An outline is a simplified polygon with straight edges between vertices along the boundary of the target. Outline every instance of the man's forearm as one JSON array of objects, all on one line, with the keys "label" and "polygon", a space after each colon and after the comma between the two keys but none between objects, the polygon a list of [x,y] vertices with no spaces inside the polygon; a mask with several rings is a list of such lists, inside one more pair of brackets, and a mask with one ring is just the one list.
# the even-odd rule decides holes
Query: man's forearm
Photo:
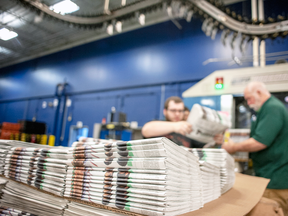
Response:
[{"label": "man's forearm", "polygon": [[173,122],[161,121],[152,121],[145,124],[142,129],[142,134],[143,136],[148,138],[149,137],[154,137],[161,136],[174,132],[174,124]]},{"label": "man's forearm", "polygon": [[235,143],[233,147],[234,152],[256,152],[265,149],[267,146],[257,141],[253,138],[250,138],[244,141],[239,143]]}]

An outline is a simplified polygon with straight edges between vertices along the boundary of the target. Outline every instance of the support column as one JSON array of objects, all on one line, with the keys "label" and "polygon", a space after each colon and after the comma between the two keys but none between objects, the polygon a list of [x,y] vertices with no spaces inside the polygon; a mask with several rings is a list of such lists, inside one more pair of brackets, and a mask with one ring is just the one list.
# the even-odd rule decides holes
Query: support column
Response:
[{"label": "support column", "polygon": [[[259,66],[259,39],[260,38],[256,37],[255,38],[253,41],[253,66],[255,67]],[[257,10],[257,0],[251,0],[252,19],[255,23],[258,19]]]},{"label": "support column", "polygon": [[[263,67],[266,65],[266,47],[265,40],[261,40],[260,45],[260,66]],[[258,11],[259,21],[264,21],[264,4],[263,0],[258,0]]]}]

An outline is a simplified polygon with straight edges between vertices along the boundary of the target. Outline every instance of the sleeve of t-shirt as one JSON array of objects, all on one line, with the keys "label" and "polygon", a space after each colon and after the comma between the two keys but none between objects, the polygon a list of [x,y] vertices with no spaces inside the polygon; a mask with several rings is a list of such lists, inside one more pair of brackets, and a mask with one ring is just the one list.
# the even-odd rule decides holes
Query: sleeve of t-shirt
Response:
[{"label": "sleeve of t-shirt", "polygon": [[283,124],[282,114],[281,110],[276,107],[272,107],[268,110],[270,111],[262,114],[265,114],[261,116],[255,130],[255,133],[252,138],[253,138],[257,141],[267,146],[270,146],[277,137],[277,136],[281,129]]}]

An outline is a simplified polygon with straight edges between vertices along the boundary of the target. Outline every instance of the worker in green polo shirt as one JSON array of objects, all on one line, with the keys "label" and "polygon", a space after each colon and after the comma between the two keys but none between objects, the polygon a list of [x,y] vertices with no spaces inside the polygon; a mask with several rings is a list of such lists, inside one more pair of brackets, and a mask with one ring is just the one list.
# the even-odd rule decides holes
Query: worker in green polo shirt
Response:
[{"label": "worker in green polo shirt", "polygon": [[251,152],[251,156],[253,163],[253,167],[257,176],[271,179],[263,196],[274,200],[278,202],[282,208],[285,216],[288,216],[288,111],[282,102],[270,94],[263,83],[259,82],[251,82],[246,87],[244,91],[244,96],[250,108],[254,109],[256,111],[256,115],[252,115],[251,131],[249,139],[239,143],[235,143],[231,140],[221,146],[230,153],[234,153],[238,151],[242,151]]}]

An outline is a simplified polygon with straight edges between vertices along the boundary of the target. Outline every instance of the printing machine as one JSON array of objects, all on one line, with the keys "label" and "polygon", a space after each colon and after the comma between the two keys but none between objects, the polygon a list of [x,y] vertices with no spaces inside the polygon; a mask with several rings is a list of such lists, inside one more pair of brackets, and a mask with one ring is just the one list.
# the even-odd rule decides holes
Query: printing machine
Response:
[{"label": "printing machine", "polygon": [[251,81],[261,81],[265,83],[268,89],[272,94],[283,102],[288,110],[288,63],[271,65],[263,67],[252,67],[224,70],[219,70],[212,73],[208,76],[187,90],[182,95],[186,106],[191,109],[191,108],[195,103],[228,113],[230,115],[232,128],[250,128],[250,120],[251,112],[243,96],[243,92],[246,85]]}]

